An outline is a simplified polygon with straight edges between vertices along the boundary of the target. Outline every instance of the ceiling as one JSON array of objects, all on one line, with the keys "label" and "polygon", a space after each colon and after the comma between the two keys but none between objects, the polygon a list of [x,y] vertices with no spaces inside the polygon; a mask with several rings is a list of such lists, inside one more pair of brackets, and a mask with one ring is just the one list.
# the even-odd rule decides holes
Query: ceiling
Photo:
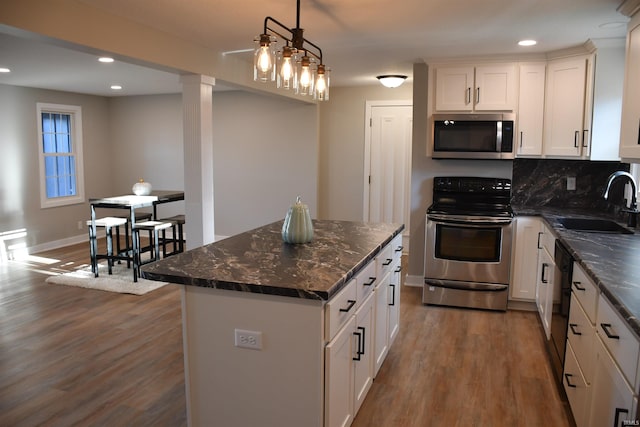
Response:
[{"label": "ceiling", "polygon": [[[305,29],[305,38],[320,46],[326,63],[332,69],[331,86],[345,86],[371,84],[377,74],[399,73],[411,76],[413,63],[436,58],[442,59],[469,56],[525,55],[552,51],[580,45],[587,40],[625,36],[627,18],[615,11],[622,0],[405,0],[397,3],[386,0],[301,0],[300,26]],[[245,52],[231,53],[251,59],[254,36],[262,32],[264,17],[270,16],[290,27],[296,27],[296,3],[292,0],[135,0],[76,0],[82,3],[208,48],[213,52]],[[0,73],[0,83],[110,96],[179,92],[181,88],[177,74],[132,64],[117,62],[105,65],[97,62],[95,55],[2,33],[0,27],[0,66],[12,68],[12,73]],[[532,38],[539,42],[535,47],[524,48],[517,45],[517,40]],[[114,83],[122,84],[123,90],[115,93],[108,87]]]}]

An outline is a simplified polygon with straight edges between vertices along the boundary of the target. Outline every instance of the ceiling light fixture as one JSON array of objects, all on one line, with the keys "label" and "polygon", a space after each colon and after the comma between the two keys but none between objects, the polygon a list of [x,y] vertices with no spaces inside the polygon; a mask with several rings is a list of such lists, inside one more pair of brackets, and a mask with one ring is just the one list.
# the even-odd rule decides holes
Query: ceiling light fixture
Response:
[{"label": "ceiling light fixture", "polygon": [[380,82],[384,86],[388,88],[394,88],[398,87],[403,84],[407,77],[406,75],[380,75],[376,77]]},{"label": "ceiling light fixture", "polygon": [[4,67],[0,67],[0,73],[9,73],[11,70],[8,68]]},{"label": "ceiling light fixture", "polygon": [[110,86],[110,88],[113,90],[122,90],[122,86],[120,85],[115,84]]},{"label": "ceiling light fixture", "polygon": [[104,63],[110,63],[114,62],[114,59],[110,57],[100,57],[98,60],[99,62]]},{"label": "ceiling light fixture", "polygon": [[518,45],[527,47],[529,46],[533,46],[537,44],[537,41],[530,39],[526,39],[528,40],[522,40],[518,42]]},{"label": "ceiling light fixture", "polygon": [[[303,37],[303,30],[300,26],[300,0],[297,0],[296,28],[290,29],[268,15],[265,19],[263,33],[255,38],[256,46],[254,57],[254,81],[277,81],[277,87],[286,90],[293,90],[296,94],[310,96],[319,101],[329,100],[330,70],[323,62],[322,52],[321,48]],[[279,37],[284,44],[280,49],[277,44]]]}]

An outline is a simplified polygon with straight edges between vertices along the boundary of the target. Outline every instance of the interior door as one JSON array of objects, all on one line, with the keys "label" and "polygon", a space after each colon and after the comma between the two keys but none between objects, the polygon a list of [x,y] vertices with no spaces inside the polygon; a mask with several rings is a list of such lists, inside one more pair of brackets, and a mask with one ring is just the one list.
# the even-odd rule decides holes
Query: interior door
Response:
[{"label": "interior door", "polygon": [[396,105],[368,105],[369,125],[369,134],[367,146],[365,152],[365,221],[401,223],[405,224],[405,230],[409,231],[409,202],[412,128],[412,104]]}]

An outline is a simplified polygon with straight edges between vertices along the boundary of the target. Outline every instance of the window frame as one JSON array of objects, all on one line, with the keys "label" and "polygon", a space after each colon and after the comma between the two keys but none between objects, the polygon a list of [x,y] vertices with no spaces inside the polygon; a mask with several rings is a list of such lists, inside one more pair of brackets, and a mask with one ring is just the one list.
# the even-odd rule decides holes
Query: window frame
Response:
[{"label": "window frame", "polygon": [[[81,106],[46,103],[37,103],[37,138],[39,162],[40,192],[40,204],[42,209],[49,208],[85,203],[84,184],[83,152],[82,129],[82,110]],[[75,160],[76,182],[76,194],[72,196],[55,197],[51,198],[47,197],[47,189],[45,173],[45,154],[43,148],[43,140],[42,117],[42,113],[54,113],[70,115],[71,121],[70,129],[71,133],[71,154]]]}]

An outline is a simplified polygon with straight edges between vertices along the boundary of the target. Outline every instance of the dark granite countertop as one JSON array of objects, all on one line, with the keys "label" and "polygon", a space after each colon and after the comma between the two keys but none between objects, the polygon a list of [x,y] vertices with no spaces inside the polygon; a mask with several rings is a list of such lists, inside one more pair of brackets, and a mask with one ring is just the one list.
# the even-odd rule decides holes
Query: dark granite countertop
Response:
[{"label": "dark granite countertop", "polygon": [[541,216],[553,230],[558,238],[567,248],[575,259],[579,263],[605,296],[619,312],[638,337],[640,337],[640,230],[636,229],[634,234],[609,234],[567,230],[558,222],[558,218],[567,216],[574,217],[612,219],[604,215],[590,214],[582,210],[569,210],[554,208],[535,208],[514,206],[515,213],[520,216],[529,215]]},{"label": "dark granite countertop", "polygon": [[284,243],[281,236],[283,220],[157,261],[143,266],[141,276],[147,279],[204,287],[275,295],[318,300],[327,300],[336,293],[388,243],[405,228],[402,224],[369,223],[327,220],[314,220],[314,239],[311,243],[294,245]]}]

